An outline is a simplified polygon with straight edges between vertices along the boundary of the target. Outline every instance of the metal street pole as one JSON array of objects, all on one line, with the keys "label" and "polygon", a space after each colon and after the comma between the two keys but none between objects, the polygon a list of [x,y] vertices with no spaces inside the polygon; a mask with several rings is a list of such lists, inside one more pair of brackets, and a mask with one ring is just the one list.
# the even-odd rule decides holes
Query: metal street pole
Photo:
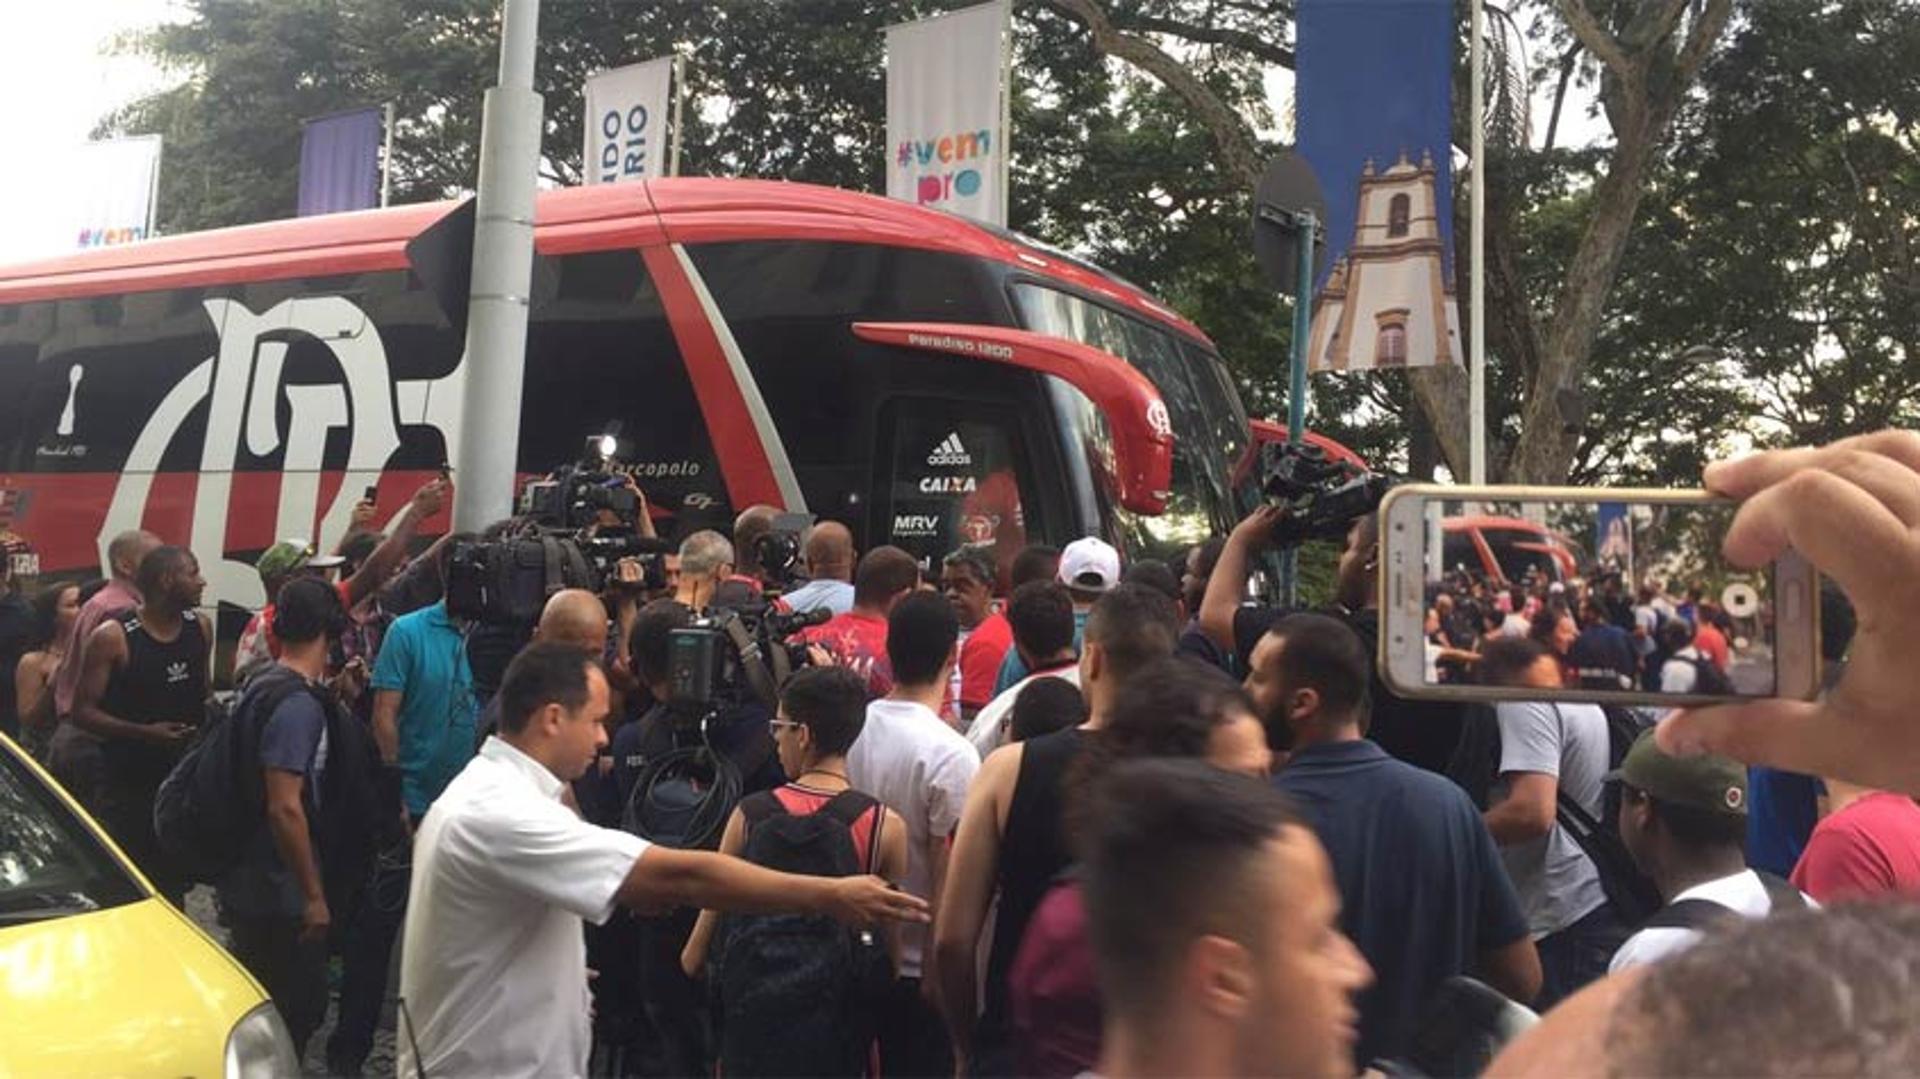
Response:
[{"label": "metal street pole", "polygon": [[[1295,286],[1288,408],[1288,445],[1296,447],[1302,445],[1305,431],[1308,357],[1314,283],[1314,256],[1319,222],[1311,210],[1300,210],[1292,214],[1298,262]],[[1297,548],[1290,547],[1282,553],[1282,603],[1291,608],[1297,603]]]},{"label": "metal street pole", "polygon": [[390,203],[393,154],[393,136],[396,113],[396,104],[390,100],[383,106],[383,142],[381,172],[380,207],[387,207]]},{"label": "metal street pole", "polygon": [[454,526],[460,530],[476,530],[510,513],[516,472],[534,234],[533,219],[544,99],[532,90],[539,0],[503,0],[499,83],[485,93],[464,370],[464,390],[455,460]]},{"label": "metal street pole", "polygon": [[1485,148],[1484,89],[1485,46],[1483,0],[1472,0],[1470,71],[1470,153],[1471,159],[1470,218],[1470,281],[1469,314],[1470,436],[1469,459],[1470,483],[1478,485],[1486,484],[1485,287],[1485,190],[1487,175]]}]

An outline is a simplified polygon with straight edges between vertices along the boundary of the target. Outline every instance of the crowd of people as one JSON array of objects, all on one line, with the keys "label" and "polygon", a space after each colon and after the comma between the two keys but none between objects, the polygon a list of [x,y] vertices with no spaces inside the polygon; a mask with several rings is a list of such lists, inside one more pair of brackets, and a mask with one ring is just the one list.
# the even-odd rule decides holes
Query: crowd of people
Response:
[{"label": "crowd of people", "polygon": [[[360,1073],[400,942],[399,1074],[1354,1075],[1360,1067],[1432,1068],[1437,1045],[1473,1038],[1444,1003],[1466,977],[1547,1017],[1494,1065],[1505,1074],[1903,1072],[1920,1066],[1907,993],[1920,953],[1912,906],[1857,900],[1920,895],[1920,735],[1901,707],[1915,686],[1904,655],[1920,573],[1920,438],[1889,434],[1816,451],[1763,455],[1708,473],[1711,486],[1746,502],[1726,542],[1730,559],[1758,565],[1792,544],[1837,582],[1825,637],[1832,691],[1819,703],[1764,701],[1679,714],[1631,739],[1602,707],[1545,700],[1474,707],[1397,697],[1376,674],[1378,532],[1371,516],[1353,523],[1328,609],[1284,611],[1247,602],[1278,511],[1268,507],[1174,566],[1123,556],[1098,536],[1027,549],[1005,566],[969,547],[926,565],[894,546],[858,552],[849,528],[823,520],[802,536],[799,582],[757,563],[773,511],[749,508],[733,530],[684,536],[662,588],[621,572],[602,593],[559,590],[499,675],[476,678],[475,630],[446,606],[446,539],[409,558],[417,528],[448,496],[436,480],[380,536],[368,511],[331,556],[295,539],[259,559],[270,603],[242,637],[229,720],[257,731],[261,820],[241,859],[214,882],[235,953],[265,984],[302,1051],[329,1008],[328,953],[343,963],[327,1069]],[[8,601],[22,622],[10,721],[170,899],[189,884],[154,835],[154,793],[203,723],[213,682],[198,568],[189,552],[132,532],[109,545],[112,579]],[[1602,684],[1694,688],[1727,662],[1724,611],[1613,580],[1571,589],[1466,581],[1434,592],[1428,623],[1437,677],[1543,689]],[[769,610],[824,613],[793,639],[812,660],[763,701],[746,693],[690,713],[676,684],[675,649],[708,614]],[[661,815],[667,765],[690,757],[718,780]],[[1815,1015],[1818,1036],[1782,1042]]]},{"label": "crowd of people", "polygon": [[1757,616],[1740,627],[1724,606],[1706,598],[1706,585],[1697,583],[1675,598],[1656,577],[1631,585],[1618,570],[1594,567],[1589,577],[1563,581],[1532,571],[1515,584],[1460,570],[1431,586],[1425,622],[1426,678],[1430,684],[1470,684],[1483,681],[1476,665],[1489,644],[1505,638],[1530,638],[1551,653],[1559,664],[1561,684],[1567,687],[1719,696],[1733,691],[1734,642],[1760,634]]}]

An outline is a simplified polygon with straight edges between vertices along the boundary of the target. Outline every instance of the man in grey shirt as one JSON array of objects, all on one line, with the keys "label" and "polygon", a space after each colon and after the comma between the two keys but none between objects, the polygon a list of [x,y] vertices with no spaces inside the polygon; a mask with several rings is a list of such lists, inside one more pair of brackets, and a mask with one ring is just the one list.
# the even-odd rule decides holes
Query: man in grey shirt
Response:
[{"label": "man in grey shirt", "polygon": [[[1608,767],[1609,739],[1605,713],[1591,704],[1504,702],[1496,706],[1500,740],[1499,787],[1485,817],[1522,904],[1540,955],[1544,983],[1534,1006],[1542,1011],[1605,973],[1611,957],[1628,932],[1607,903],[1598,871],[1572,835],[1558,823],[1558,800],[1562,792],[1596,819],[1603,818],[1603,780]],[[1561,688],[1559,661],[1531,638],[1493,641],[1482,655],[1479,672],[1484,683],[1512,687]]]}]

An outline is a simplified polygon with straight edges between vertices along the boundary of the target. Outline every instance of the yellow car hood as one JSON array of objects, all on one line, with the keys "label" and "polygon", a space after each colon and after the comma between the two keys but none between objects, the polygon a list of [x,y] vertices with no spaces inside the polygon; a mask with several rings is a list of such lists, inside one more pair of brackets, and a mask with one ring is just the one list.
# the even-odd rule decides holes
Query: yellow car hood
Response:
[{"label": "yellow car hood", "polygon": [[265,999],[263,991],[231,957],[162,899],[151,899],[90,913],[0,929],[0,1075],[219,1077],[223,1071],[226,1039],[237,1021]]}]

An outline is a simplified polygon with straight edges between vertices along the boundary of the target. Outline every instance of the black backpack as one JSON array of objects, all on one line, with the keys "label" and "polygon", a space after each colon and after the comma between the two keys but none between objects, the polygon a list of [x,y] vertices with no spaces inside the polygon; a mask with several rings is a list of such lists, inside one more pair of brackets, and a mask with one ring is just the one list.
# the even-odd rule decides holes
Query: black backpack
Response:
[{"label": "black backpack", "polygon": [[[1662,905],[1656,888],[1636,867],[1617,832],[1618,815],[1611,790],[1603,806],[1603,819],[1597,819],[1568,796],[1563,784],[1558,791],[1557,819],[1595,865],[1608,900],[1624,923],[1635,926]],[[1498,779],[1501,743],[1494,706],[1480,704],[1469,707],[1463,737],[1447,769],[1447,776],[1464,789],[1481,811],[1490,808],[1491,790]],[[1608,729],[1608,768],[1617,768],[1635,739],[1647,728],[1647,722],[1631,709],[1610,705],[1604,707]]]},{"label": "black backpack", "polygon": [[241,861],[253,836],[264,827],[264,787],[259,764],[259,736],[264,721],[290,694],[308,689],[304,677],[275,663],[252,677],[243,692],[224,709],[210,709],[208,724],[198,742],[183,755],[157,789],[154,806],[154,830],[160,846],[191,881],[212,884]]},{"label": "black backpack", "polygon": [[1703,656],[1694,658],[1691,662],[1696,673],[1696,678],[1693,692],[1697,694],[1719,696],[1729,696],[1735,694],[1735,688],[1729,677],[1709,658]]},{"label": "black backpack", "polygon": [[[848,928],[827,916],[806,914],[725,915],[716,931],[710,988],[723,1076],[856,1076],[868,1073],[878,1010],[894,978],[890,960],[876,931]],[[748,828],[744,857],[754,864],[786,872],[835,877],[871,872],[880,847],[881,806],[867,795],[846,790],[811,815],[790,815],[771,791],[754,795],[739,803]],[[853,840],[852,826],[869,813],[877,813],[868,866],[860,865]]]},{"label": "black backpack", "polygon": [[[316,693],[326,710],[328,754],[320,780],[319,810],[313,826],[325,890],[331,910],[343,912],[354,908],[361,887],[369,880],[377,853],[405,841],[400,768],[384,764],[369,726],[329,694]],[[272,712],[257,713],[261,724]]]},{"label": "black backpack", "polygon": [[[1641,928],[1681,928],[1710,932],[1727,928],[1743,920],[1743,916],[1731,908],[1708,899],[1692,898],[1676,901],[1660,909]],[[1765,871],[1755,870],[1770,901],[1769,916],[1784,911],[1805,909],[1806,897],[1789,882]]]},{"label": "black backpack", "polygon": [[[1557,819],[1596,867],[1604,893],[1616,916],[1626,925],[1639,926],[1663,905],[1657,887],[1638,869],[1618,832],[1618,808],[1611,789],[1603,799],[1602,819],[1597,820],[1568,795],[1563,784],[1558,789]],[[1607,721],[1609,745],[1608,769],[1618,769],[1631,745],[1650,724],[1631,709],[1610,705],[1603,708]],[[1555,714],[1559,717],[1558,704],[1554,705]]]}]

